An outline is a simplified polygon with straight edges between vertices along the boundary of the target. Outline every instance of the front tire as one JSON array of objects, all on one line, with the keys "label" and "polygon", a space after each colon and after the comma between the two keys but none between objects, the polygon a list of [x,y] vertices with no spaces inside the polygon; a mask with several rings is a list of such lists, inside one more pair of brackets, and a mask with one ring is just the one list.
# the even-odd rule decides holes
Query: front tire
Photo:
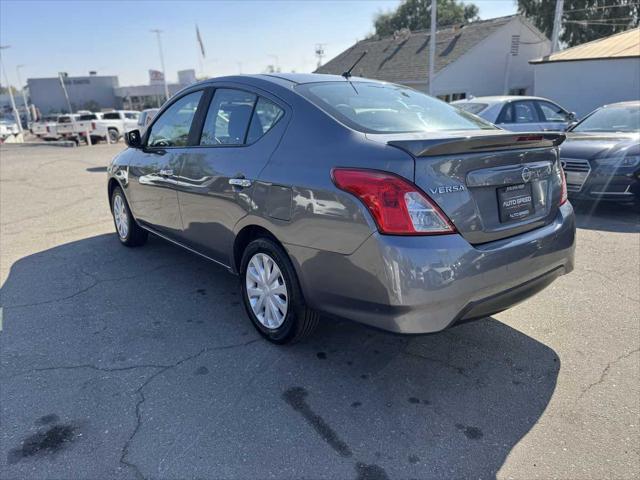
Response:
[{"label": "front tire", "polygon": [[148,232],[140,227],[136,222],[132,215],[122,189],[118,186],[113,190],[111,200],[111,209],[118,238],[123,245],[130,247],[140,246],[147,242]]},{"label": "front tire", "polygon": [[304,301],[295,271],[285,251],[275,242],[268,238],[259,238],[248,244],[241,259],[241,286],[243,301],[247,313],[258,332],[268,340],[277,344],[295,343],[310,335],[317,325],[319,317],[318,313],[307,307]]},{"label": "front tire", "polygon": [[108,129],[108,137],[109,143],[118,143],[120,137],[119,132],[115,129]]}]

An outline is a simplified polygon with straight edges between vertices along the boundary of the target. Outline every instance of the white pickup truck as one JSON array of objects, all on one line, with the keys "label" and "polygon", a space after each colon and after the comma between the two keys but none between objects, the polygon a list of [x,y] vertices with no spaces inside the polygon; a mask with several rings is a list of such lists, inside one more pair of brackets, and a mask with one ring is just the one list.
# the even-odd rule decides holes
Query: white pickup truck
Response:
[{"label": "white pickup truck", "polygon": [[49,115],[51,116],[46,116],[40,120],[32,124],[31,130],[33,134],[40,138],[47,140],[56,140],[59,136],[57,132],[57,127],[58,115]]},{"label": "white pickup truck", "polygon": [[101,113],[88,112],[84,112],[77,117],[75,124],[75,131],[77,135],[77,138],[86,142],[87,131],[89,132],[92,138],[93,143],[93,136],[92,131],[96,126],[96,121],[103,119]]},{"label": "white pickup truck", "polygon": [[121,110],[102,113],[102,119],[93,121],[90,133],[92,142],[96,142],[102,140],[106,140],[110,143],[116,143],[127,132],[137,128],[139,112],[135,111]]},{"label": "white pickup truck", "polygon": [[59,116],[57,122],[57,132],[58,136],[67,139],[72,139],[76,137],[75,124],[79,116],[78,114],[68,114]]}]

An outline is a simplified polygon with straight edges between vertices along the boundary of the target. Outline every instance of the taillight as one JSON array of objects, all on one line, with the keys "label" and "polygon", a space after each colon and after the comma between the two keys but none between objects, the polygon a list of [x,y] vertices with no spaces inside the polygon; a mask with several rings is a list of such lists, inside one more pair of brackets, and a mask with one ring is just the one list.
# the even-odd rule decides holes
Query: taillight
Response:
[{"label": "taillight", "polygon": [[96,122],[91,122],[91,129],[94,130],[96,129]]},{"label": "taillight", "polygon": [[358,197],[368,209],[376,222],[379,231],[384,234],[403,235],[430,235],[455,233],[455,228],[446,216],[434,202],[414,184],[394,174],[382,171],[339,168],[334,168],[332,172],[332,180],[337,187]]},{"label": "taillight", "polygon": [[50,133],[50,128],[48,125],[46,128],[47,133]]},{"label": "taillight", "polygon": [[566,178],[563,167],[559,165],[559,169],[561,178],[561,195],[559,205],[562,205],[567,202],[568,198],[568,195]]}]

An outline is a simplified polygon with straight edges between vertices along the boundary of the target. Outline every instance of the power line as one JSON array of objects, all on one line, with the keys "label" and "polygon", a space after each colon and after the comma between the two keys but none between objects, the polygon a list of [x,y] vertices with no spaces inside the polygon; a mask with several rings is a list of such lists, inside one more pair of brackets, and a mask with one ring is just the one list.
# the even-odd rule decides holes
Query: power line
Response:
[{"label": "power line", "polygon": [[610,23],[594,21],[581,20],[578,20],[574,21],[564,21],[564,23],[578,24],[580,25],[587,26],[591,25],[606,26],[630,26],[630,24],[628,23]]}]

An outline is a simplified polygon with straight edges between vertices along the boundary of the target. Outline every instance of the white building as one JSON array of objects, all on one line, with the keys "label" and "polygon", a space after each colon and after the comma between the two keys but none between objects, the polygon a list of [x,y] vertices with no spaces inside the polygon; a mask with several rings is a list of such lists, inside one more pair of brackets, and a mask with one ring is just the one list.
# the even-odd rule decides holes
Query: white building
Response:
[{"label": "white building", "polygon": [[534,68],[535,76],[535,95],[549,98],[582,117],[596,108],[606,104],[622,101],[640,99],[640,29],[636,28],[625,32],[570,48],[530,62]]},{"label": "white building", "polygon": [[[513,15],[439,29],[436,36],[436,49],[435,74],[433,81],[433,94],[448,101],[473,96],[512,94],[533,94],[534,80],[533,66],[529,64],[530,60],[546,54],[550,51],[550,43],[546,36],[521,15]],[[424,91],[428,90],[429,52],[430,31],[400,31],[390,38],[362,40],[316,70],[320,73],[341,74],[349,68],[364,51],[368,52],[353,71],[353,75],[403,84]]]}]

